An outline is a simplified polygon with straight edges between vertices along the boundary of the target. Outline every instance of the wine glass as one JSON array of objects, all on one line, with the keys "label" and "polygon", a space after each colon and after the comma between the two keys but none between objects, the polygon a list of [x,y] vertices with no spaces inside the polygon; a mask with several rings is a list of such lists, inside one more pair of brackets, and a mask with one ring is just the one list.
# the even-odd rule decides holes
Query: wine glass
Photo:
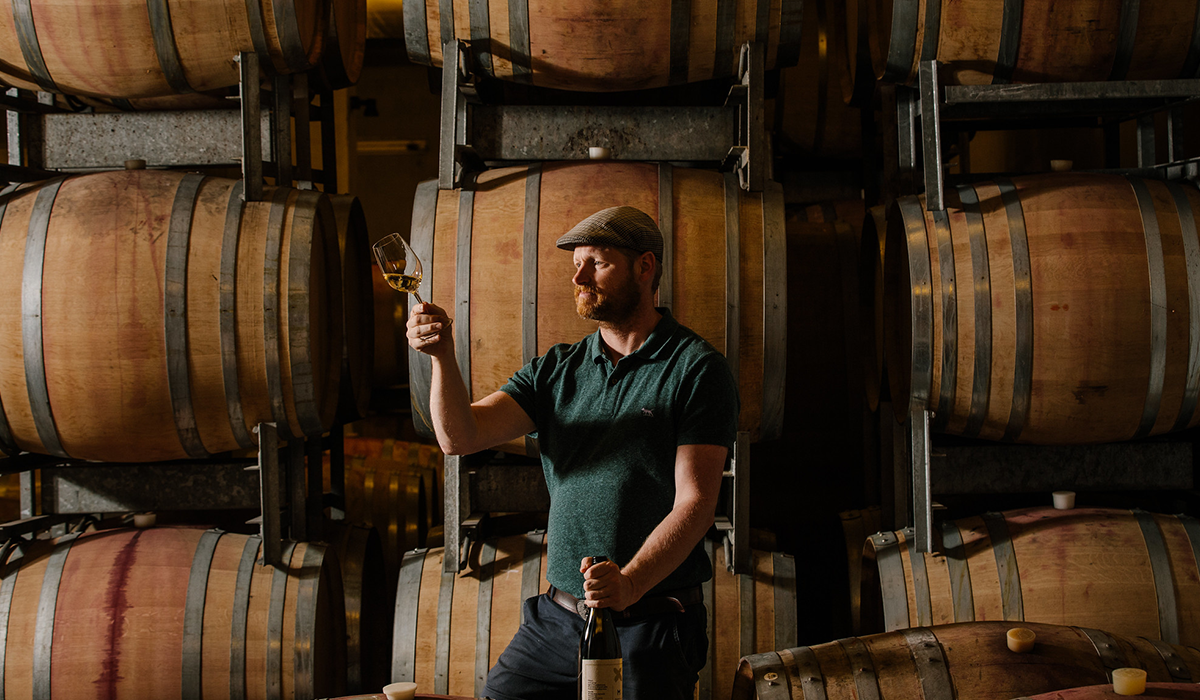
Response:
[{"label": "wine glass", "polygon": [[391,233],[374,244],[373,250],[386,282],[396,290],[413,294],[419,304],[425,303],[418,292],[422,277],[422,264],[408,243],[399,233]]}]

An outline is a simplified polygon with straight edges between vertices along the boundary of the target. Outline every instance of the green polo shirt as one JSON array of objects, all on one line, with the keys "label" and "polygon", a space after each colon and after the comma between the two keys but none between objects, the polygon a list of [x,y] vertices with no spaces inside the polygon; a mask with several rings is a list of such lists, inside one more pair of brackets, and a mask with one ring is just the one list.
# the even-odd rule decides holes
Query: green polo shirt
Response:
[{"label": "green polo shirt", "polygon": [[[735,440],[739,407],[736,384],[725,358],[700,336],[679,324],[665,308],[657,309],[663,316],[640,348],[613,365],[602,350],[598,331],[574,345],[559,344],[518,371],[501,390],[513,397],[535,423],[550,500],[547,580],[556,587],[582,598],[584,581],[578,567],[583,556],[605,555],[622,566],[630,561],[647,537],[672,509],[675,493],[675,456],[678,445],[711,444],[731,448]],[[697,545],[682,565],[664,579],[651,593],[699,584],[713,575],[702,545]]]}]

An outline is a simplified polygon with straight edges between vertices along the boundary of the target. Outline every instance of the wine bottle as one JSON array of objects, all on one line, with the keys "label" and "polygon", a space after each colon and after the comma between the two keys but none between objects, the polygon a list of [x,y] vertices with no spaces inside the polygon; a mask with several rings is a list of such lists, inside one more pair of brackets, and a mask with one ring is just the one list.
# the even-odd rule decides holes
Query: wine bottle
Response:
[{"label": "wine bottle", "polygon": [[[588,607],[587,621],[580,641],[578,677],[578,700],[622,700],[623,669],[621,648],[611,609]],[[606,561],[607,557],[592,557],[593,565]]]}]

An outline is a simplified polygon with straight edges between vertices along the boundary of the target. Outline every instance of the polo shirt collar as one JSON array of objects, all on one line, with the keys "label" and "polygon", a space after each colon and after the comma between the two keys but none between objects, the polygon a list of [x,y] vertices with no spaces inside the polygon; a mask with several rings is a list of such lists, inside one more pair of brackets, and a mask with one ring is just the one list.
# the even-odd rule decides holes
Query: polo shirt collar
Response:
[{"label": "polo shirt collar", "polygon": [[[638,349],[627,357],[638,357],[644,360],[656,359],[659,352],[679,327],[670,310],[664,307],[654,307],[662,316],[648,337]],[[590,352],[596,364],[607,363],[608,359],[602,348],[600,331],[598,330],[589,338]]]}]

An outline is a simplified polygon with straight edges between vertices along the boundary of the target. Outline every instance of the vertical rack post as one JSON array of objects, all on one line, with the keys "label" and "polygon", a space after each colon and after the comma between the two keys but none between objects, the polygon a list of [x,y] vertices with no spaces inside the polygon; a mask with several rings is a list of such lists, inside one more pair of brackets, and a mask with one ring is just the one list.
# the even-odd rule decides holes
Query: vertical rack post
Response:
[{"label": "vertical rack post", "polygon": [[242,173],[244,184],[244,201],[261,201],[263,197],[263,181],[261,115],[261,104],[259,62],[257,54],[252,52],[241,52],[238,57],[240,73],[240,100],[242,135]]},{"label": "vertical rack post", "polygon": [[937,64],[934,60],[922,61],[919,66],[919,91],[926,207],[930,211],[939,211],[945,209],[943,193],[943,176],[940,119],[940,99]]},{"label": "vertical rack post", "polygon": [[259,439],[258,467],[260,482],[260,504],[261,514],[258,519],[263,543],[263,560],[266,565],[277,566],[282,564],[282,476],[279,463],[278,435],[274,423],[260,423],[255,430]]},{"label": "vertical rack post", "polygon": [[288,75],[278,75],[273,78],[273,107],[271,120],[273,141],[273,152],[275,168],[275,185],[281,187],[291,187],[293,182],[292,147],[292,77]]}]

